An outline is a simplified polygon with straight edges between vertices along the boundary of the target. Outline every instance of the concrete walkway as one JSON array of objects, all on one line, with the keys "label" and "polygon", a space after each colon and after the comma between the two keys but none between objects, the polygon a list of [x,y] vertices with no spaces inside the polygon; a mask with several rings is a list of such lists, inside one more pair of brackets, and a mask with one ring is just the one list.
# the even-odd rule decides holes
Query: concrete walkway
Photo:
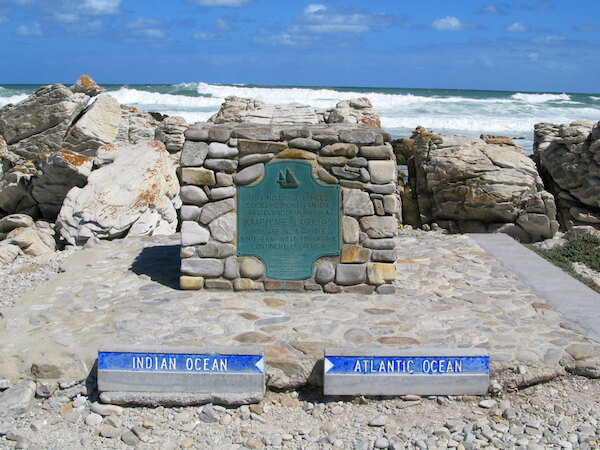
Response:
[{"label": "concrete walkway", "polygon": [[566,318],[582,327],[585,331],[587,336],[600,343],[600,294],[599,294],[524,246],[517,242],[507,235],[499,234],[469,234],[468,236],[482,248],[490,254],[501,264],[512,272],[555,310],[559,312]]}]

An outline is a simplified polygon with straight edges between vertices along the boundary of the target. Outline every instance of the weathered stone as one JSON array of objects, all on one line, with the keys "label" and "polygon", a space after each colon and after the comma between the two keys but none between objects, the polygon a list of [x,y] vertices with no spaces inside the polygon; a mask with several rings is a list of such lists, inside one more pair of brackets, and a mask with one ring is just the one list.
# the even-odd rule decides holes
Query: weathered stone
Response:
[{"label": "weathered stone", "polygon": [[318,167],[316,171],[318,179],[328,184],[337,184],[339,183],[338,179],[329,173],[328,171],[321,167]]},{"label": "weathered stone", "polygon": [[384,295],[392,295],[396,293],[396,291],[395,287],[391,284],[382,284],[377,286],[376,290],[375,290],[377,294]]},{"label": "weathered stone", "polygon": [[259,163],[247,167],[238,172],[234,177],[234,180],[237,185],[246,185],[252,183],[262,177],[264,173],[265,167],[264,163]]},{"label": "weathered stone", "polygon": [[204,141],[208,141],[209,137],[209,128],[200,128],[195,126],[191,126],[193,127],[188,128],[184,133],[186,140],[196,142]]},{"label": "weathered stone", "polygon": [[214,242],[209,242],[205,245],[197,246],[196,249],[198,256],[205,258],[226,258],[234,255],[236,251],[235,245],[226,243]]},{"label": "weathered stone", "polygon": [[198,290],[203,288],[205,281],[203,277],[189,276],[180,276],[180,288],[186,290]]},{"label": "weathered stone", "polygon": [[283,142],[260,141],[254,140],[242,139],[238,139],[238,148],[241,156],[253,154],[277,154],[288,147],[287,143]]},{"label": "weathered stone", "polygon": [[364,157],[368,159],[389,160],[394,160],[393,148],[389,143],[384,145],[368,146],[361,146],[360,149],[359,154]]},{"label": "weathered stone", "polygon": [[239,152],[237,148],[228,146],[228,145],[218,142],[211,142],[208,147],[208,157],[214,159],[223,159],[221,158],[229,159],[233,158],[237,156]]},{"label": "weathered stone", "polygon": [[187,246],[189,247],[181,247],[180,252],[181,259],[182,258],[187,258],[195,256],[198,256],[196,251],[196,247],[192,246]]},{"label": "weathered stone", "polygon": [[321,149],[320,154],[324,156],[343,156],[347,158],[354,158],[358,153],[358,148],[355,144],[345,143],[337,143],[325,146]]},{"label": "weathered stone", "polygon": [[231,131],[229,128],[221,127],[213,127],[208,130],[208,137],[211,141],[222,142],[227,142],[231,136]]},{"label": "weathered stone", "polygon": [[287,143],[290,148],[296,148],[303,149],[311,151],[318,151],[321,147],[321,142],[308,138],[304,138],[300,137],[291,140]]},{"label": "weathered stone", "polygon": [[233,213],[230,213],[223,215],[210,222],[209,226],[210,232],[211,237],[219,242],[228,243],[234,240],[236,231],[236,215]]},{"label": "weathered stone", "polygon": [[558,224],[554,227],[552,227],[550,219],[546,214],[534,214],[526,213],[518,217],[516,222],[520,226],[529,234],[534,241],[537,241],[551,238],[558,230]]},{"label": "weathered stone", "polygon": [[101,86],[97,85],[91,76],[85,74],[80,76],[76,83],[68,88],[74,93],[82,93],[91,97],[98,95],[104,90]]},{"label": "weathered stone", "polygon": [[187,140],[184,145],[182,151],[180,158],[180,163],[182,167],[197,167],[202,166],[208,154],[208,145],[204,142],[196,142],[191,140]]},{"label": "weathered stone", "polygon": [[326,261],[318,265],[315,272],[315,281],[320,284],[323,285],[333,281],[335,274],[335,268],[332,263]]},{"label": "weathered stone", "polygon": [[341,166],[339,167],[345,166],[347,162],[347,158],[343,156],[319,156],[317,159],[319,164],[328,170],[335,166]]},{"label": "weathered stone", "polygon": [[297,138],[311,138],[311,130],[307,128],[294,128],[292,129],[285,129],[281,130],[280,135],[280,139],[283,141],[288,141]]},{"label": "weathered stone", "polygon": [[229,290],[229,291],[233,290],[233,285],[231,281],[222,279],[209,279],[205,280],[205,288],[208,289]]},{"label": "weathered stone", "polygon": [[222,171],[228,173],[232,173],[236,171],[238,164],[238,160],[222,159],[206,159],[204,162],[204,166],[209,169],[212,169],[216,171]]},{"label": "weathered stone", "polygon": [[370,181],[375,184],[386,184],[392,182],[396,182],[397,176],[397,169],[395,161],[389,160],[384,161],[369,161],[367,166],[370,176]]},{"label": "weathered stone", "polygon": [[381,128],[381,123],[378,113],[373,109],[370,101],[366,98],[359,98],[357,99],[345,100],[338,102],[335,108],[327,111],[329,112],[325,116],[325,123],[345,123],[358,124],[375,128]]},{"label": "weathered stone", "polygon": [[238,259],[239,265],[240,275],[245,278],[256,279],[260,278],[264,274],[265,268],[264,263],[257,258],[251,257],[241,257]]},{"label": "weathered stone", "polygon": [[56,243],[52,237],[48,238],[44,233],[37,230],[36,227],[29,227],[27,228],[16,228],[8,233],[3,243],[15,245],[19,247],[23,253],[32,256],[38,256],[54,252],[56,247]]},{"label": "weathered stone", "polygon": [[234,186],[233,185],[233,176],[229,174],[228,174],[220,172],[216,173],[216,185],[220,187]]},{"label": "weathered stone", "polygon": [[227,257],[224,261],[224,270],[223,275],[225,279],[232,280],[238,278],[240,278],[239,267],[238,261],[236,256]]},{"label": "weathered stone", "polygon": [[368,193],[353,189],[343,189],[343,211],[346,215],[359,217],[362,216],[369,216],[374,214],[374,209]]},{"label": "weathered stone", "polygon": [[233,130],[232,134],[232,138],[252,140],[263,141],[278,141],[280,138],[280,131],[275,127],[268,126],[264,127],[259,126],[255,126],[243,127],[237,127]]},{"label": "weathered stone", "polygon": [[338,264],[336,270],[336,275],[335,280],[336,284],[343,286],[359,284],[360,283],[364,283],[366,279],[366,264]]},{"label": "weathered stone", "polygon": [[376,215],[381,216],[385,215],[385,212],[382,199],[377,198],[373,198],[372,201],[374,206],[375,212]]},{"label": "weathered stone", "polygon": [[396,233],[398,226],[396,218],[388,216],[369,216],[360,218],[360,224],[363,231],[371,238],[386,238],[393,237]]},{"label": "weathered stone", "polygon": [[377,140],[377,134],[373,132],[367,131],[349,131],[343,130],[339,132],[339,138],[342,142],[355,144],[362,145],[375,144]]},{"label": "weathered stone", "polygon": [[370,258],[371,254],[371,250],[357,245],[346,244],[342,246],[341,259],[341,263],[366,263]]},{"label": "weathered stone", "polygon": [[391,281],[395,280],[396,276],[395,268],[394,264],[378,263],[367,263],[367,278],[370,284],[379,285],[386,283],[387,281]]},{"label": "weathered stone", "polygon": [[381,239],[372,239],[368,238],[361,242],[363,246],[368,248],[380,250],[394,249],[396,245],[394,239],[385,238]]},{"label": "weathered stone", "polygon": [[343,242],[347,244],[358,244],[359,240],[360,227],[358,222],[355,218],[348,216],[342,216],[342,234]]},{"label": "weathered stone", "polygon": [[338,134],[335,130],[323,129],[313,129],[311,135],[312,133],[312,138],[318,141],[323,145],[328,145],[336,143],[340,141]]},{"label": "weathered stone", "polygon": [[215,175],[213,171],[205,168],[193,167],[183,167],[181,170],[181,174],[182,182],[186,184],[197,185],[203,185],[212,186],[216,184]]},{"label": "weathered stone", "polygon": [[156,130],[160,123],[149,113],[127,105],[120,105],[121,115],[121,121],[117,133],[116,142],[127,142],[131,144],[136,144],[155,140]]},{"label": "weathered stone", "polygon": [[383,196],[383,204],[385,213],[393,215],[399,212],[401,208],[400,205],[400,199],[398,195],[392,194]]},{"label": "weathered stone", "polygon": [[155,139],[164,143],[167,150],[171,153],[176,153],[182,150],[185,143],[185,138],[184,133],[188,126],[186,121],[183,117],[177,116],[170,116],[163,119],[155,130]]},{"label": "weathered stone", "polygon": [[317,160],[317,154],[305,150],[293,148],[288,148],[283,150],[277,154],[275,159],[287,159],[308,160]]},{"label": "weathered stone", "polygon": [[213,258],[186,258],[181,261],[181,272],[185,274],[198,277],[215,278],[221,276],[224,268],[224,264],[222,260]]},{"label": "weathered stone", "polygon": [[0,394],[0,417],[12,417],[16,418],[25,414],[30,408],[35,395],[36,385],[33,381],[26,381],[7,389]]},{"label": "weathered stone", "polygon": [[208,224],[209,223],[218,217],[223,215],[235,209],[235,202],[233,198],[223,200],[206,204],[202,207],[202,211],[200,215],[200,222],[204,224]]},{"label": "weathered stone", "polygon": [[389,183],[380,185],[376,184],[368,183],[364,185],[364,188],[370,192],[379,194],[383,195],[387,194],[391,194],[395,192],[397,188],[396,183]]},{"label": "weathered stone", "polygon": [[221,187],[213,188],[210,190],[210,197],[212,201],[216,201],[228,198],[234,197],[236,193],[236,188],[232,186],[225,187]]},{"label": "weathered stone", "polygon": [[259,281],[255,281],[251,279],[247,278],[238,278],[233,281],[233,287],[235,291],[258,290],[260,291],[264,289],[263,283]]},{"label": "weathered stone", "polygon": [[287,281],[279,280],[264,280],[264,287],[266,291],[278,290],[293,291],[299,291],[304,289],[304,284],[302,281],[294,280]]},{"label": "weathered stone", "polygon": [[201,212],[201,208],[197,206],[193,205],[183,205],[180,209],[180,221],[198,221]]},{"label": "weathered stone", "polygon": [[368,164],[368,160],[366,158],[362,157],[355,157],[353,158],[348,160],[347,164],[352,167],[366,168]]},{"label": "weathered stone", "polygon": [[13,262],[21,252],[20,247],[17,245],[10,244],[3,242],[0,245],[0,264],[9,264]]},{"label": "weathered stone", "polygon": [[39,214],[36,202],[31,194],[31,184],[38,171],[33,161],[28,161],[10,168],[0,183],[0,208],[7,214],[20,213],[35,216]]},{"label": "weathered stone", "polygon": [[181,226],[181,245],[185,247],[186,246],[190,246],[206,244],[210,238],[210,234],[209,230],[205,227],[196,222],[190,221],[184,221]]},{"label": "weathered stone", "polygon": [[334,166],[330,168],[333,174],[333,175],[340,179],[355,180],[360,179],[360,173],[358,169],[349,167],[348,166],[344,167]]},{"label": "weathered stone", "polygon": [[395,251],[393,250],[373,250],[371,255],[371,259],[372,261],[383,262],[394,262],[396,259]]},{"label": "weathered stone", "polygon": [[20,228],[35,227],[35,224],[33,220],[30,216],[23,214],[13,214],[0,218],[0,233],[8,233],[16,228]]},{"label": "weathered stone", "polygon": [[256,164],[262,163],[266,163],[273,159],[275,155],[274,153],[266,153],[264,154],[250,154],[243,156],[239,160],[239,164],[238,168],[249,166]]},{"label": "weathered stone", "polygon": [[208,197],[203,189],[198,186],[192,185],[188,185],[180,187],[180,195],[181,199],[184,203],[194,205],[201,206],[208,202]]}]

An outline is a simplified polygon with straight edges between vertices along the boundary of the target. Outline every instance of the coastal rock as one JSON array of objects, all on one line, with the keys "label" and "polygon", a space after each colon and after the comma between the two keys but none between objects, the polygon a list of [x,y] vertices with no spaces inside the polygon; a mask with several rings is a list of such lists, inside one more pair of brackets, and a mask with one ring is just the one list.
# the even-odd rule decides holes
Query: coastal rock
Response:
[{"label": "coastal rock", "polygon": [[4,243],[18,246],[24,254],[32,256],[39,256],[54,252],[56,247],[55,241],[51,234],[39,230],[34,226],[32,227],[22,227],[16,228],[7,234]]},{"label": "coastal rock", "polygon": [[226,98],[219,111],[208,120],[217,124],[231,122],[246,123],[264,125],[278,125],[319,124],[319,118],[309,105],[302,105],[297,103],[285,104],[269,104],[253,99],[230,96]]},{"label": "coastal rock", "polygon": [[80,76],[76,83],[69,88],[73,93],[81,93],[93,97],[100,94],[104,89],[100,86],[93,80],[91,76],[85,74]]},{"label": "coastal rock", "polygon": [[108,95],[100,95],[96,99],[89,107],[87,107],[81,116],[68,130],[62,143],[70,150],[78,152],[87,155],[94,155],[97,149],[101,146],[115,141],[121,120],[121,111],[119,103],[112,97]]},{"label": "coastal rock", "polygon": [[0,134],[4,136],[10,151],[24,159],[31,159],[39,152],[62,150],[64,137],[73,120],[79,116],[86,106],[90,98],[87,94],[75,93],[61,84],[55,84],[42,87],[29,97],[21,102],[7,105],[0,109]]},{"label": "coastal rock", "polygon": [[163,144],[157,141],[133,145],[129,144],[113,144],[102,147],[98,150],[98,157],[104,161],[112,160],[112,162],[92,172],[84,189],[75,187],[70,190],[59,213],[57,224],[61,236],[68,242],[74,245],[82,245],[90,238],[111,239],[126,236],[136,222],[142,219],[146,222],[135,229],[137,235],[141,230],[146,234],[170,234],[176,231],[177,221],[176,208],[180,206],[179,187],[175,171]]},{"label": "coastal rock", "polygon": [[57,217],[65,197],[72,187],[84,187],[92,168],[93,159],[70,151],[60,151],[62,152],[41,153],[36,156],[35,164],[38,171],[37,176],[33,179],[31,194],[39,207],[42,217],[54,221]]},{"label": "coastal rock", "polygon": [[159,123],[150,113],[130,106],[120,105],[121,115],[121,121],[117,131],[116,142],[127,142],[133,144],[154,140],[155,135],[155,131]]},{"label": "coastal rock", "polygon": [[36,387],[35,383],[32,381],[25,381],[6,390],[0,394],[0,417],[19,417],[26,413],[30,408],[35,395]]},{"label": "coastal rock", "polygon": [[235,96],[227,96],[219,111],[208,120],[209,122],[213,122],[217,124],[231,122],[238,122],[237,118],[240,112],[245,111],[252,111],[264,105],[264,102],[250,98],[243,98]]},{"label": "coastal rock", "polygon": [[545,190],[534,163],[520,147],[501,144],[490,144],[481,139],[473,137],[437,135],[421,129],[415,132],[414,158],[409,159],[409,172],[415,174],[409,181],[410,188],[416,195],[419,219],[422,224],[434,223],[453,232],[502,231],[502,224],[513,224],[510,233],[513,237],[529,242],[551,238],[559,228],[555,217],[556,209],[553,197]]},{"label": "coastal rock", "polygon": [[600,123],[580,120],[567,124],[558,125],[543,123],[535,125],[534,155],[542,176],[546,185],[557,201],[558,219],[563,230],[580,225],[590,225],[600,229]]},{"label": "coastal rock", "polygon": [[158,126],[155,131],[155,139],[164,143],[167,150],[171,153],[179,152],[183,148],[185,141],[184,133],[188,126],[187,123],[183,117],[173,116],[164,119]]},{"label": "coastal rock", "polygon": [[360,124],[376,128],[381,128],[381,123],[379,115],[373,108],[369,98],[355,98],[357,99],[346,100],[338,102],[335,108],[328,110],[324,116],[324,121],[327,123],[341,123]]},{"label": "coastal rock", "polygon": [[35,201],[31,194],[31,182],[37,173],[37,170],[33,161],[26,161],[25,163],[14,166],[8,171],[0,183],[0,207],[4,213],[8,214],[21,213],[36,217],[38,213],[38,209]]}]

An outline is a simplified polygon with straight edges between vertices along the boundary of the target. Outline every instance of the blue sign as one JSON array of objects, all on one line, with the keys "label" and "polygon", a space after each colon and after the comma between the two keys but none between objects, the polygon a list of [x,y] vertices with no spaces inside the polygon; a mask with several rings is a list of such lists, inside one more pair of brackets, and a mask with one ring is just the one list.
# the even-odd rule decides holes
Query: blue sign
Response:
[{"label": "blue sign", "polygon": [[326,356],[324,362],[325,374],[332,375],[429,375],[473,375],[478,374],[489,375],[489,356],[466,357],[462,356],[458,357],[378,357],[368,356],[364,357],[350,356]]},{"label": "blue sign", "polygon": [[201,373],[214,374],[264,374],[265,366],[263,355],[233,355],[211,354],[186,354],[164,353],[140,353],[118,352],[98,352],[98,370],[161,373],[184,373],[197,374]]},{"label": "blue sign", "polygon": [[271,163],[266,166],[264,178],[257,185],[237,186],[237,237],[238,255],[256,256],[264,262],[267,276],[274,279],[293,280],[305,279],[312,276],[314,262],[324,255],[340,255],[340,187],[336,185],[328,185],[320,183],[314,179],[311,164],[301,161],[285,160]]}]

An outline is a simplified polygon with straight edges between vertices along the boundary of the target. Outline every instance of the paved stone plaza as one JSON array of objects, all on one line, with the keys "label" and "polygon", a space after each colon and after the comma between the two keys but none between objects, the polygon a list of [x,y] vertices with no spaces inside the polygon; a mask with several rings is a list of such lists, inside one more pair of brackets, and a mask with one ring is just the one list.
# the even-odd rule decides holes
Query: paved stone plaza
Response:
[{"label": "paved stone plaza", "polygon": [[505,388],[526,384],[563,373],[565,368],[582,374],[598,372],[600,346],[587,339],[583,330],[555,311],[515,276],[466,236],[407,230],[396,237],[396,294],[381,295],[268,292],[185,291],[178,289],[179,265],[179,236],[135,238],[112,242],[104,241],[92,247],[74,253],[63,265],[64,271],[19,299],[14,307],[4,310],[0,335],[0,378],[16,380],[31,373],[32,366],[40,378],[83,379],[93,365],[101,344],[223,345],[253,344],[265,347],[267,366],[267,385],[272,388],[292,389],[321,382],[323,349],[327,347],[381,346],[386,347],[483,347],[490,352],[492,384],[499,382]]}]

